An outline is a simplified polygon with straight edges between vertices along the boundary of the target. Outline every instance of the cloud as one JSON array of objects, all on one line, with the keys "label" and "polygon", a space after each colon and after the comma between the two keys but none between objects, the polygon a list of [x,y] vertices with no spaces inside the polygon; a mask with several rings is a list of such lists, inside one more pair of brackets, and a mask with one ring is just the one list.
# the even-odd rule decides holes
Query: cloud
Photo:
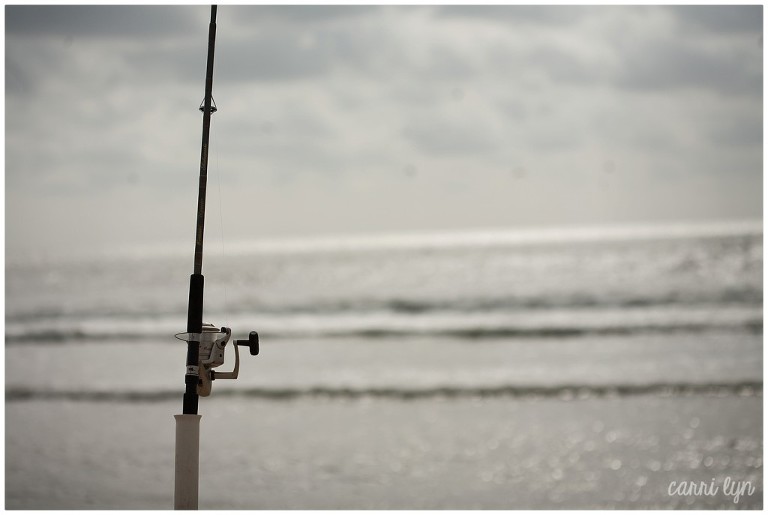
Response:
[{"label": "cloud", "polygon": [[576,22],[582,17],[589,14],[590,8],[582,6],[565,6],[495,5],[491,6],[487,5],[452,5],[437,7],[437,15],[450,18],[486,21],[508,24],[511,28],[515,24],[528,24],[551,25],[557,26],[570,25]]},{"label": "cloud", "polygon": [[763,27],[763,7],[759,5],[688,5],[684,6],[670,6],[669,8],[676,18],[678,23],[684,28],[697,29],[709,33],[731,34],[736,33],[752,33],[758,35],[762,33]]},{"label": "cloud", "polygon": [[601,62],[599,58],[586,59],[573,49],[563,48],[553,45],[540,45],[533,45],[526,51],[521,63],[515,67],[520,70],[535,70],[548,79],[556,83],[583,84],[592,84],[603,82],[610,69],[610,63]]},{"label": "cloud", "polygon": [[277,21],[283,21],[290,24],[297,23],[308,25],[330,22],[355,22],[351,18],[374,15],[382,8],[374,6],[333,5],[262,5],[258,6],[225,6],[226,10],[222,12],[227,21],[232,21],[243,27],[251,27]]},{"label": "cloud", "polygon": [[334,55],[326,45],[314,43],[306,44],[296,39],[294,34],[282,34],[258,35],[248,41],[241,41],[235,44],[226,44],[221,46],[221,67],[226,69],[227,77],[237,80],[283,80],[304,79],[327,74],[334,63]]},{"label": "cloud", "polygon": [[485,126],[476,119],[460,117],[448,117],[439,115],[415,117],[404,126],[402,133],[404,138],[422,152],[434,156],[479,155],[486,152],[491,152],[498,148],[498,142],[495,137],[494,131]]},{"label": "cloud", "polygon": [[32,6],[8,5],[6,9],[6,36],[13,36],[83,38],[167,38],[175,35],[195,33],[199,28],[200,15],[205,11],[201,8],[170,6],[154,6],[148,9],[144,6],[90,5],[36,5]]},{"label": "cloud", "polygon": [[760,113],[755,112],[745,116],[733,115],[724,120],[720,118],[710,131],[710,139],[713,144],[719,146],[754,147],[762,146],[763,138],[763,121]]},{"label": "cloud", "polygon": [[708,90],[723,95],[748,95],[759,98],[762,93],[762,71],[756,64],[763,59],[759,52],[755,52],[751,55],[738,49],[710,50],[694,41],[665,38],[627,49],[623,54],[625,62],[615,77],[617,86],[632,90],[666,90],[679,88]]},{"label": "cloud", "polygon": [[[754,8],[719,11],[663,7],[389,6],[385,7],[221,6],[213,93],[220,110],[213,118],[209,184],[220,183],[232,226],[228,236],[250,238],[283,230],[301,233],[501,226],[528,223],[639,221],[661,216],[724,217],[751,212],[759,217],[763,203],[754,194],[762,183],[762,50],[755,42]],[[114,206],[154,203],[142,219],[160,240],[168,231],[188,231],[194,213],[202,117],[196,109],[203,96],[208,7],[8,6],[6,44],[6,194],[11,201],[9,247],[70,238],[55,232],[88,219],[97,205],[101,225],[125,228],[122,237],[141,239],[148,233],[129,231],[139,223]],[[109,231],[100,231],[87,242],[108,244]],[[736,172],[743,185],[726,187]]]}]

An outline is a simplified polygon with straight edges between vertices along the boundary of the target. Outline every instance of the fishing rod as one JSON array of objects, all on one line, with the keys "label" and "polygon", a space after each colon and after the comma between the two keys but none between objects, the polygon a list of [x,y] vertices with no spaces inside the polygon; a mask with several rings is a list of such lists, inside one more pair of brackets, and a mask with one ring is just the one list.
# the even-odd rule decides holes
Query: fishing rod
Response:
[{"label": "fishing rod", "polygon": [[187,326],[186,333],[177,333],[176,338],[187,342],[185,385],[182,415],[175,415],[176,423],[175,483],[174,509],[198,509],[199,468],[199,430],[201,417],[198,413],[199,397],[210,396],[213,381],[217,379],[237,379],[239,371],[239,346],[248,346],[252,356],[259,353],[259,339],[256,331],[251,331],[247,340],[234,340],[235,354],[235,364],[232,372],[217,372],[213,369],[223,364],[227,344],[231,337],[231,329],[203,323],[203,302],[204,278],[202,270],[207,176],[211,116],[217,109],[212,95],[217,6],[213,5],[211,9],[209,29],[205,87],[205,97],[199,108],[203,113],[203,124],[197,210],[196,232],[193,273],[190,278]]}]

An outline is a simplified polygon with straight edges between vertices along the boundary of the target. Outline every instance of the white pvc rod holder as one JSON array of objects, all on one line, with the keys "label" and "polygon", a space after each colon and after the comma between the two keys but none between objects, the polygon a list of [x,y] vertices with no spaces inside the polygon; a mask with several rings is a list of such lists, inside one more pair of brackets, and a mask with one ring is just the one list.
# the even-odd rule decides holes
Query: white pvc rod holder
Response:
[{"label": "white pvc rod holder", "polygon": [[184,414],[182,415],[174,415],[176,422],[175,476],[174,510],[198,510],[199,469],[199,459],[200,423],[201,415]]}]

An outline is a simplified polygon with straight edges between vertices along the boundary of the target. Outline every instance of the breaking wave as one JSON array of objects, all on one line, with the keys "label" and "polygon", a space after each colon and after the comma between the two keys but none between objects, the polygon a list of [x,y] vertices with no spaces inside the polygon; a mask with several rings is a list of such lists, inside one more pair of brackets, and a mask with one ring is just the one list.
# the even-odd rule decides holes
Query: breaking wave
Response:
[{"label": "breaking wave", "polygon": [[[738,329],[760,333],[763,327],[762,308],[754,305],[732,305],[728,306],[699,306],[645,307],[606,309],[542,310],[524,310],[512,312],[465,312],[443,311],[400,313],[389,311],[361,312],[338,312],[333,314],[291,313],[260,317],[245,315],[230,315],[225,318],[234,327],[256,328],[262,336],[274,339],[305,337],[362,337],[369,338],[406,335],[440,336],[470,339],[506,337],[566,337],[586,335],[620,335],[625,334]],[[49,318],[36,321],[6,321],[6,343],[13,344],[28,342],[64,343],[78,341],[172,340],[171,335],[183,330],[184,318],[180,315],[160,317],[136,317]]]},{"label": "breaking wave", "polygon": [[[665,396],[680,396],[701,395],[753,397],[762,395],[762,382],[746,381],[727,383],[673,383],[589,385],[585,384],[555,385],[442,386],[425,388],[365,387],[358,388],[325,386],[298,388],[274,388],[264,387],[222,390],[216,392],[216,397],[232,397],[282,401],[318,397],[323,398],[346,399],[376,398],[398,400],[412,400],[442,398],[550,398],[565,400],[646,395]],[[179,400],[181,396],[181,390],[140,391],[56,390],[12,388],[6,390],[6,402],[64,400],[82,402],[162,402]]]}]

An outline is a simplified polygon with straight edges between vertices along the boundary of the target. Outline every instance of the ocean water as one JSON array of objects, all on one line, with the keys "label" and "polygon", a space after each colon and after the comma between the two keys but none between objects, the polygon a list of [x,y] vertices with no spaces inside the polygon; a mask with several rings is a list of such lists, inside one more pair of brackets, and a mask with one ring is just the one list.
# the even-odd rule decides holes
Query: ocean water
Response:
[{"label": "ocean water", "polygon": [[[382,242],[380,246],[338,242],[338,248],[317,242],[299,246],[237,248],[225,255],[210,250],[206,263],[206,321],[243,330],[257,328],[267,341],[304,337],[329,337],[401,335],[430,335],[474,339],[501,336],[570,336],[582,334],[625,334],[690,330],[747,329],[762,330],[762,232],[748,227],[733,234],[679,236],[677,232],[659,228],[655,237],[645,232],[586,237],[526,239],[457,237],[440,240]],[[184,330],[190,256],[149,251],[144,254],[123,256],[98,255],[60,261],[44,259],[11,262],[6,265],[6,336],[8,344],[39,341],[67,343],[86,341],[109,342],[125,338],[168,342],[168,336]]]},{"label": "ocean water", "polygon": [[[238,381],[215,381],[212,397],[201,400],[201,414],[242,417],[254,406],[284,423],[272,422],[273,439],[288,438],[291,409],[315,414],[328,439],[313,435],[318,450],[341,430],[353,431],[373,401],[392,416],[376,419],[374,433],[389,420],[413,420],[414,413],[433,413],[444,425],[414,427],[412,437],[433,438],[456,456],[453,492],[417,488],[399,501],[371,483],[355,483],[361,465],[349,449],[336,455],[337,472],[317,471],[334,494],[324,497],[308,486],[304,496],[286,491],[261,501],[221,500],[226,507],[608,507],[677,506],[660,485],[651,495],[638,493],[649,481],[636,474],[625,478],[615,464],[631,454],[647,475],[684,478],[705,468],[707,446],[725,445],[727,458],[712,457],[710,466],[762,484],[762,420],[763,249],[761,224],[746,223],[346,238],[208,245],[204,268],[206,279],[205,322],[231,327],[237,339],[256,329],[261,335],[261,355],[253,359],[244,351]],[[77,412],[82,420],[98,420],[106,406],[174,413],[180,411],[186,346],[172,336],[185,330],[191,248],[168,246],[88,255],[7,257],[6,264],[6,383],[7,421],[6,502],[9,507],[163,507],[162,496],[139,481],[118,494],[64,500],[65,481],[93,480],[84,464],[69,480],[51,471],[76,457],[51,451],[47,460],[30,461],[29,448],[77,445],[45,424],[46,413]],[[497,494],[514,486],[518,500],[526,491],[514,474],[496,482],[496,495],[480,474],[477,484],[458,481],[463,457],[464,435],[457,434],[468,412],[494,426],[510,427],[504,413],[520,409],[533,423],[515,426],[515,431],[533,430],[552,443],[617,419],[615,413],[640,405],[648,436],[659,431],[653,453],[675,448],[679,459],[663,470],[642,460],[639,443],[623,458],[606,457],[593,466],[617,477],[595,476],[590,488],[569,479],[568,465],[520,469],[566,489],[517,504]],[[518,450],[535,462],[535,448],[547,453],[533,432]],[[712,400],[736,410],[741,420],[721,421]],[[628,492],[620,499],[595,497],[596,490],[620,488],[624,480]],[[692,506],[725,507],[729,499],[699,499]],[[379,450],[357,456],[373,471]],[[272,476],[269,467],[252,471],[262,483]],[[557,420],[556,413],[564,413],[557,433],[542,421]],[[690,432],[699,427],[710,435],[696,443]],[[325,421],[318,404],[341,414]],[[601,440],[597,450],[609,451],[615,440]],[[762,489],[747,502],[762,506]],[[423,465],[438,458],[422,451]],[[485,411],[473,407],[477,401],[489,403]],[[36,474],[49,479],[29,486]],[[108,452],[96,444],[88,452]],[[387,468],[389,479],[401,471]],[[231,355],[221,370],[231,369]]]}]

